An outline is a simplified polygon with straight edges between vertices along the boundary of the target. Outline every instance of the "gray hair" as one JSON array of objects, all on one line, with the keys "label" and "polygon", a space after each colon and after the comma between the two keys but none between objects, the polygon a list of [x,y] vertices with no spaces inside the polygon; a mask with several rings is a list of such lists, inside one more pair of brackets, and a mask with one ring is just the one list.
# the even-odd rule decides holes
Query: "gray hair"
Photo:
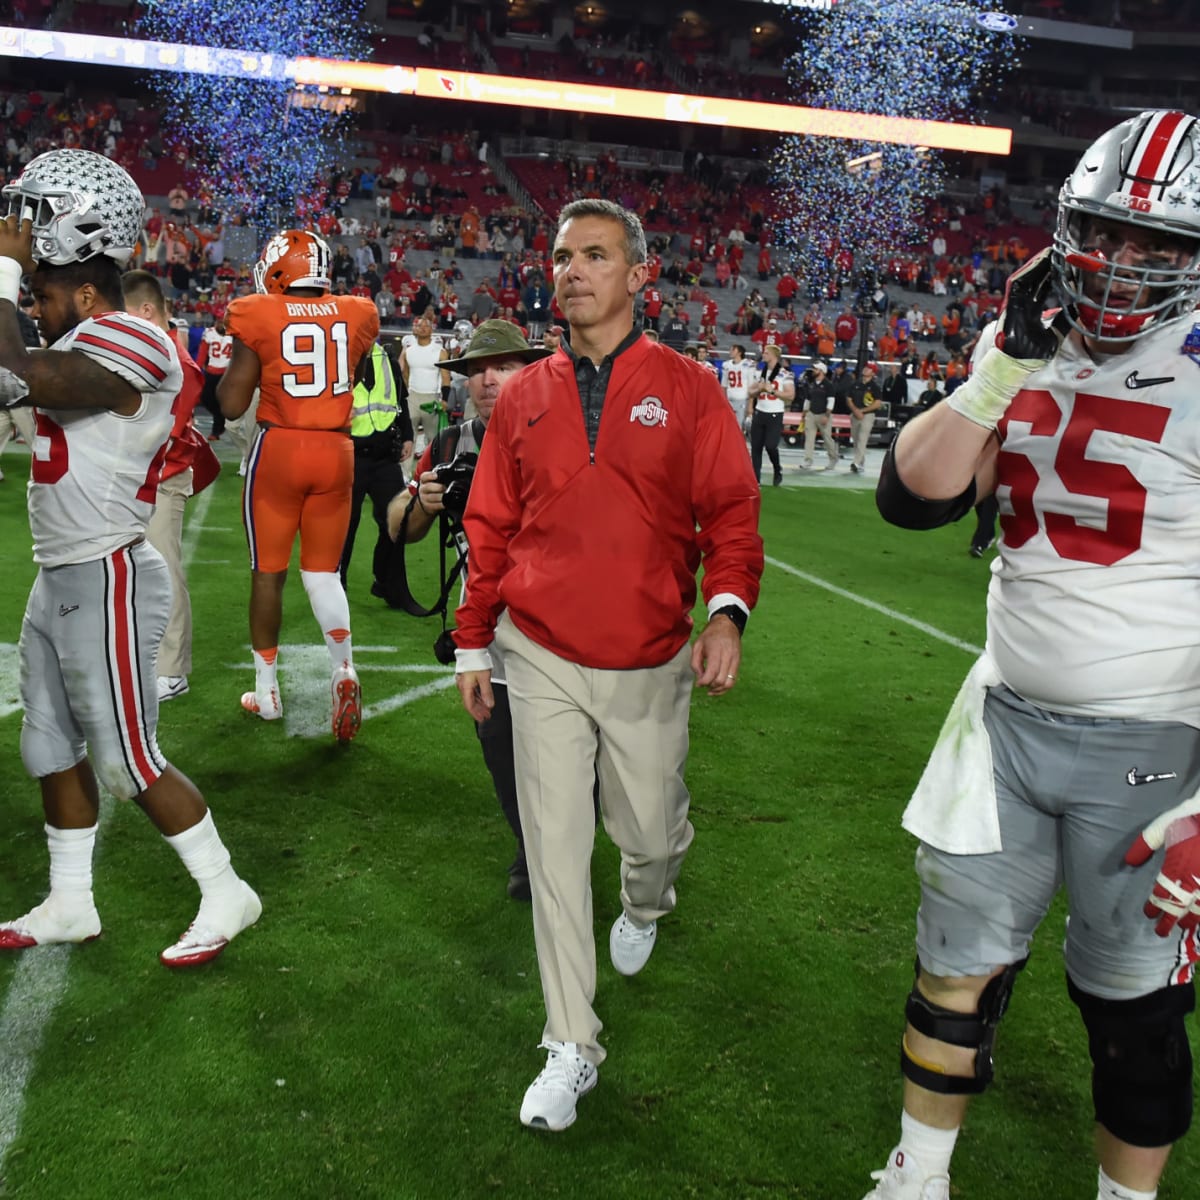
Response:
[{"label": "gray hair", "polygon": [[630,266],[646,262],[648,256],[645,233],[639,217],[634,213],[611,201],[595,198],[585,198],[568,203],[559,214],[558,231],[571,219],[584,216],[598,216],[616,221],[622,225],[624,232],[624,254]]}]

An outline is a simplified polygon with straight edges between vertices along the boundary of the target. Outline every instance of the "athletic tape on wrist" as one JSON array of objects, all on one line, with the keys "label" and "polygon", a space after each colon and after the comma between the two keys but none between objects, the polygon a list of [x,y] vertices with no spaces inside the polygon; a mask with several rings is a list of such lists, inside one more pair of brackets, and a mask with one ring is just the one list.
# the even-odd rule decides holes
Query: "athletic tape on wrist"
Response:
[{"label": "athletic tape on wrist", "polygon": [[1046,359],[1015,359],[994,348],[978,364],[969,380],[957,388],[944,402],[965,418],[988,429],[994,429],[1028,376],[1045,365]]},{"label": "athletic tape on wrist", "polygon": [[10,257],[0,256],[0,299],[4,299],[16,306],[19,300],[21,283],[24,273],[20,263]]}]

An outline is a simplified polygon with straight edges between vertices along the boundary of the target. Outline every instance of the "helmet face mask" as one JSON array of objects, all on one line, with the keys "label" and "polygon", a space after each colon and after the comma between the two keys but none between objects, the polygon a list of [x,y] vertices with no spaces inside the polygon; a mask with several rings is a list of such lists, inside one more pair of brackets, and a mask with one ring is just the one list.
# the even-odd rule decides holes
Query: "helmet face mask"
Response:
[{"label": "helmet face mask", "polygon": [[33,256],[36,262],[59,266],[85,261],[101,254],[125,265],[141,235],[145,204],[141,192],[129,174],[116,163],[95,152],[67,148],[49,151],[32,159],[16,180],[1,189],[7,205],[6,214],[33,221]]},{"label": "helmet face mask", "polygon": [[1052,254],[1065,314],[1072,327],[1088,337],[1125,346],[1167,323],[1189,316],[1200,301],[1200,121],[1181,112],[1155,111],[1140,114],[1107,132],[1090,147],[1062,188]]},{"label": "helmet face mask", "polygon": [[283,231],[269,240],[254,268],[255,288],[260,293],[283,294],[290,288],[314,288],[327,292],[331,287],[331,255],[327,243],[317,235],[307,231],[291,229]]}]

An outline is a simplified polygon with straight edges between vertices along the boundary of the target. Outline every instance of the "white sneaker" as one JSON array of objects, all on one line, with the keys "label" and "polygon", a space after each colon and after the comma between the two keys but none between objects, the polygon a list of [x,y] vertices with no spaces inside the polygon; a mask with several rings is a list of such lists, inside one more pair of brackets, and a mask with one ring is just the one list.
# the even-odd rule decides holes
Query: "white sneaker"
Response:
[{"label": "white sneaker", "polygon": [[623,975],[632,976],[642,969],[651,955],[656,939],[656,921],[643,927],[635,924],[623,911],[610,931],[610,958],[616,970]]},{"label": "white sneaker", "polygon": [[563,1131],[576,1120],[576,1106],[579,1099],[595,1087],[598,1080],[597,1067],[578,1053],[578,1044],[546,1041],[538,1047],[548,1051],[546,1066],[526,1091],[520,1111],[520,1121],[527,1127],[549,1131]]},{"label": "white sneaker", "polygon": [[99,937],[101,933],[101,921],[93,904],[76,912],[63,912],[58,904],[48,899],[23,916],[0,926],[0,949],[25,949],[41,945],[68,943],[83,943]]},{"label": "white sneaker", "polygon": [[242,891],[240,908],[236,903],[226,907],[202,903],[196,918],[177,942],[160,953],[160,960],[164,966],[175,968],[198,966],[213,960],[220,955],[231,940],[258,920],[262,911],[262,905],[257,893],[244,881],[240,881]]},{"label": "white sneaker", "polygon": [[282,707],[278,687],[273,687],[265,696],[260,696],[254,691],[243,693],[240,701],[242,708],[246,711],[257,715],[264,720],[278,720],[282,715]]},{"label": "white sneaker", "polygon": [[334,670],[331,683],[332,703],[332,730],[337,742],[350,742],[356,735],[362,723],[361,689],[358,677],[352,666],[341,666]]},{"label": "white sneaker", "polygon": [[896,1147],[889,1157],[888,1164],[883,1170],[872,1173],[871,1178],[876,1181],[876,1187],[862,1200],[950,1200],[949,1179],[947,1174],[927,1175],[912,1156]]},{"label": "white sneaker", "polygon": [[165,702],[189,692],[189,686],[187,676],[179,676],[157,677],[157,688],[159,704]]}]

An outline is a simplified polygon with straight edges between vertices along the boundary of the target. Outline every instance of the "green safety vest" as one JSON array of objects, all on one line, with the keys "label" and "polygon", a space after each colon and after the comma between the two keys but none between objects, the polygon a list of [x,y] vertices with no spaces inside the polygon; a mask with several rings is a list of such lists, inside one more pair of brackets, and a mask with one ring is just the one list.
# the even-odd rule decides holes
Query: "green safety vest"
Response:
[{"label": "green safety vest", "polygon": [[386,353],[377,342],[371,349],[371,366],[373,370],[374,385],[369,391],[364,382],[354,387],[351,429],[351,438],[365,438],[376,432],[386,430],[392,426],[398,414],[393,374]]}]

